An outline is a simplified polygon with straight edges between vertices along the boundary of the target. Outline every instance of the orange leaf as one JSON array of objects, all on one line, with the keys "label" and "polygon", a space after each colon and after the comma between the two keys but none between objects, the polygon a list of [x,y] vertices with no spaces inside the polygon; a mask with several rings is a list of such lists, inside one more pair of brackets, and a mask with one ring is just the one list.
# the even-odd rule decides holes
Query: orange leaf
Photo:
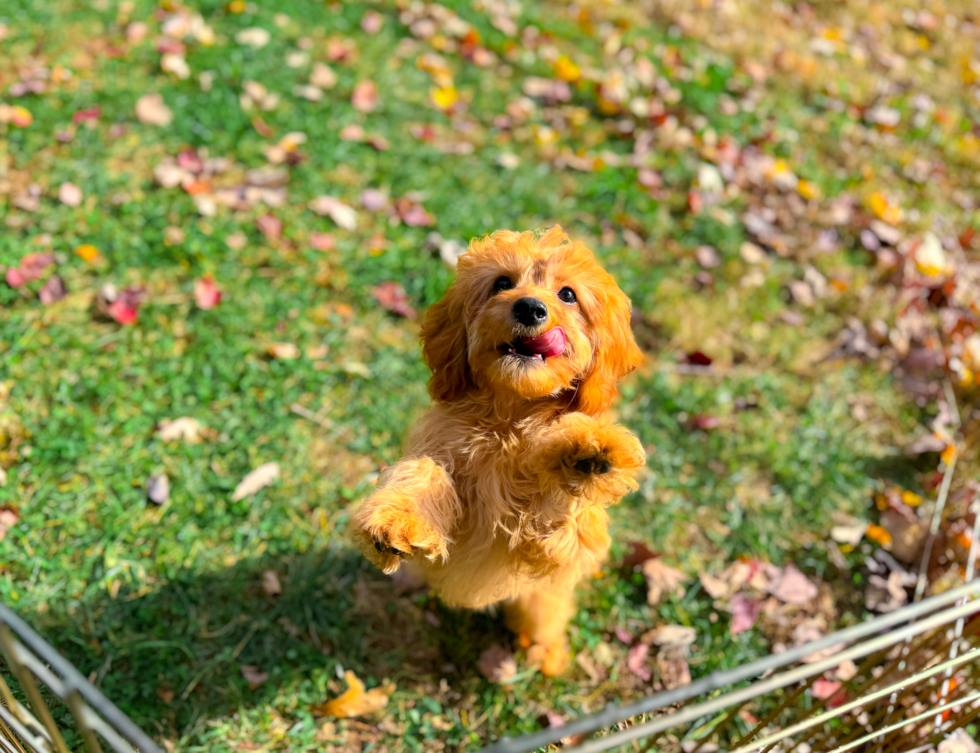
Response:
[{"label": "orange leaf", "polygon": [[395,689],[394,684],[387,683],[379,687],[366,691],[363,682],[351,671],[346,671],[344,676],[349,688],[341,696],[311,708],[312,712],[318,716],[327,716],[345,718],[367,715],[387,706],[389,696]]},{"label": "orange leaf", "polygon": [[882,546],[889,545],[892,541],[891,535],[884,527],[872,523],[868,528],[865,536],[872,541]]}]

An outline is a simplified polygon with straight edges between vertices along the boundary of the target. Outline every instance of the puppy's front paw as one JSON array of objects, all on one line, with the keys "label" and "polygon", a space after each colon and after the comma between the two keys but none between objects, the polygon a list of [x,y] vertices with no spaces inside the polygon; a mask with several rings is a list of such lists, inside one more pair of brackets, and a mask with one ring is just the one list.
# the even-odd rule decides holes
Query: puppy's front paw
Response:
[{"label": "puppy's front paw", "polygon": [[391,573],[398,569],[402,559],[420,555],[432,560],[448,556],[448,543],[444,536],[430,523],[418,514],[408,513],[401,509],[381,505],[360,521],[361,528],[359,535],[362,549],[367,557],[386,573]]},{"label": "puppy's front paw", "polygon": [[567,670],[570,662],[570,654],[568,648],[564,643],[544,644],[539,643],[529,647],[527,654],[528,665],[539,668],[544,675],[551,677],[559,676]]}]

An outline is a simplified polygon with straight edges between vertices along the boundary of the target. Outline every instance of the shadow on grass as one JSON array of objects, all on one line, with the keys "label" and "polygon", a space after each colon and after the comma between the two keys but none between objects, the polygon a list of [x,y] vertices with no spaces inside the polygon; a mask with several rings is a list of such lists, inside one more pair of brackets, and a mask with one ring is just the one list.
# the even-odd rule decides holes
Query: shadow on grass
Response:
[{"label": "shadow on grass", "polygon": [[[241,561],[221,572],[187,575],[138,597],[121,589],[114,599],[104,591],[70,611],[52,603],[43,617],[30,619],[47,639],[151,735],[175,739],[190,735],[209,720],[234,714],[238,709],[268,707],[294,716],[345,687],[337,681],[339,669],[352,670],[370,686],[388,677],[400,688],[423,694],[437,689],[441,677],[459,681],[474,676],[479,653],[492,642],[509,640],[499,615],[449,611],[425,593],[397,595],[394,582],[371,568],[358,553],[334,544],[326,550],[283,558],[260,557]],[[263,573],[275,571],[283,589],[280,595],[270,595],[263,586]],[[269,677],[253,689],[243,673],[243,664]]]}]

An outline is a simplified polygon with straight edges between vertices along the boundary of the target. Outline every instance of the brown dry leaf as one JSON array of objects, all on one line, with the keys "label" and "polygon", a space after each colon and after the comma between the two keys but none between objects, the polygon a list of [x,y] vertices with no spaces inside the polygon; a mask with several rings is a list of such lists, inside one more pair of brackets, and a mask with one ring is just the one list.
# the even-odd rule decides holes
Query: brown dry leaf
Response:
[{"label": "brown dry leaf", "polygon": [[282,586],[279,578],[276,572],[272,570],[267,570],[262,573],[261,584],[263,589],[267,595],[274,596],[278,595],[282,593]]},{"label": "brown dry leaf", "polygon": [[170,420],[164,420],[158,426],[157,434],[159,439],[166,442],[182,440],[190,444],[196,444],[203,441],[204,427],[195,419],[186,416]]},{"label": "brown dry leaf", "polygon": [[787,603],[798,605],[804,605],[816,598],[817,594],[817,589],[794,565],[790,564],[785,567],[783,571],[770,582],[768,592]]},{"label": "brown dry leaf", "polygon": [[333,197],[324,195],[316,198],[309,202],[308,208],[319,216],[328,216],[339,226],[349,231],[355,230],[357,225],[357,214],[356,210]]},{"label": "brown dry leaf", "polygon": [[698,577],[701,584],[705,591],[714,599],[721,599],[728,598],[733,593],[730,584],[720,578],[715,577],[705,573],[699,573]]},{"label": "brown dry leaf", "polygon": [[668,690],[690,684],[692,680],[688,663],[683,651],[678,649],[670,649],[657,655],[656,664],[661,683]]},{"label": "brown dry leaf", "polygon": [[395,690],[395,685],[391,683],[386,683],[379,687],[366,691],[363,682],[351,671],[346,671],[344,676],[349,688],[341,696],[311,708],[312,713],[317,716],[326,716],[342,718],[347,718],[366,715],[382,709],[387,705],[390,694]]},{"label": "brown dry leaf", "polygon": [[510,651],[495,643],[481,654],[478,661],[478,666],[482,674],[493,683],[506,684],[517,674],[517,665],[513,655]]},{"label": "brown dry leaf", "polygon": [[254,665],[241,665],[240,669],[243,677],[248,681],[250,689],[254,689],[265,682],[270,675],[266,672],[259,671],[258,667]]},{"label": "brown dry leaf", "polygon": [[301,351],[295,344],[283,342],[277,342],[269,345],[267,351],[270,356],[279,360],[292,360],[301,357]]},{"label": "brown dry leaf", "polygon": [[235,503],[246,497],[253,495],[263,488],[270,485],[280,474],[280,467],[278,463],[273,462],[263,464],[245,476],[242,480],[236,487],[232,495],[231,500]]},{"label": "brown dry leaf", "polygon": [[48,306],[61,300],[67,295],[67,290],[63,279],[55,272],[46,282],[42,288],[38,291],[39,298],[44,305]]},{"label": "brown dry leaf", "polygon": [[170,124],[173,119],[173,113],[165,104],[163,98],[160,94],[147,94],[137,100],[135,108],[137,117],[142,123],[162,127]]},{"label": "brown dry leaf", "polygon": [[655,605],[660,602],[664,594],[676,593],[681,597],[687,592],[681,587],[682,583],[688,580],[688,576],[682,572],[663,563],[658,559],[651,559],[643,563],[642,571],[646,579],[648,591],[647,600],[650,605]]},{"label": "brown dry leaf", "polygon": [[645,642],[647,639],[655,645],[662,648],[673,647],[686,647],[691,645],[695,641],[697,634],[695,628],[674,624],[665,624],[658,627],[643,636]]}]

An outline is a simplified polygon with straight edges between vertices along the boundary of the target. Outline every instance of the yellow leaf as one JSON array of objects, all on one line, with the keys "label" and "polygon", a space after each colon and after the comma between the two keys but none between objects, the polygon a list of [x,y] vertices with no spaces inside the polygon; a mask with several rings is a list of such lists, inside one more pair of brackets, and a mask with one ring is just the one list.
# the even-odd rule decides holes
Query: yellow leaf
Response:
[{"label": "yellow leaf", "polygon": [[442,110],[449,110],[457,101],[459,97],[457,89],[453,86],[448,86],[438,88],[434,87],[430,89],[430,98],[437,107]]},{"label": "yellow leaf", "polygon": [[818,186],[810,181],[804,179],[798,180],[797,188],[798,192],[804,199],[809,200],[819,199],[821,195],[821,192]]},{"label": "yellow leaf", "polygon": [[566,56],[562,54],[558,59],[555,64],[554,68],[556,76],[563,81],[572,82],[577,81],[581,76],[581,69],[576,63]]},{"label": "yellow leaf", "polygon": [[875,524],[870,524],[865,535],[868,539],[882,546],[886,546],[892,542],[891,534],[884,528]]},{"label": "yellow leaf", "polygon": [[393,683],[387,683],[379,687],[366,691],[363,682],[351,671],[346,671],[344,676],[349,688],[341,696],[321,704],[314,706],[311,710],[316,716],[327,716],[345,718],[367,715],[387,706],[389,695],[396,689]]},{"label": "yellow leaf", "polygon": [[903,503],[910,507],[916,507],[921,504],[923,500],[921,496],[908,490],[906,490],[901,493],[901,499]]},{"label": "yellow leaf", "polygon": [[944,449],[941,454],[941,461],[948,466],[956,457],[958,453],[956,446],[951,444]]},{"label": "yellow leaf", "polygon": [[889,224],[896,225],[901,222],[903,215],[902,209],[897,205],[890,203],[889,199],[881,192],[875,192],[870,198],[870,206],[872,210],[880,219]]},{"label": "yellow leaf", "polygon": [[240,14],[244,12],[246,8],[246,4],[244,0],[233,0],[226,5],[228,13],[236,14]]},{"label": "yellow leaf", "polygon": [[933,232],[926,232],[922,241],[915,251],[914,259],[917,270],[922,274],[929,277],[936,277],[946,272],[948,265],[946,254],[938,237]]},{"label": "yellow leaf", "polygon": [[11,110],[11,121],[14,126],[20,128],[25,128],[30,126],[33,122],[33,116],[31,112],[24,107],[19,105],[13,107]]},{"label": "yellow leaf", "polygon": [[75,249],[75,254],[84,261],[91,264],[96,262],[100,257],[99,250],[94,245],[88,244],[82,244]]}]

